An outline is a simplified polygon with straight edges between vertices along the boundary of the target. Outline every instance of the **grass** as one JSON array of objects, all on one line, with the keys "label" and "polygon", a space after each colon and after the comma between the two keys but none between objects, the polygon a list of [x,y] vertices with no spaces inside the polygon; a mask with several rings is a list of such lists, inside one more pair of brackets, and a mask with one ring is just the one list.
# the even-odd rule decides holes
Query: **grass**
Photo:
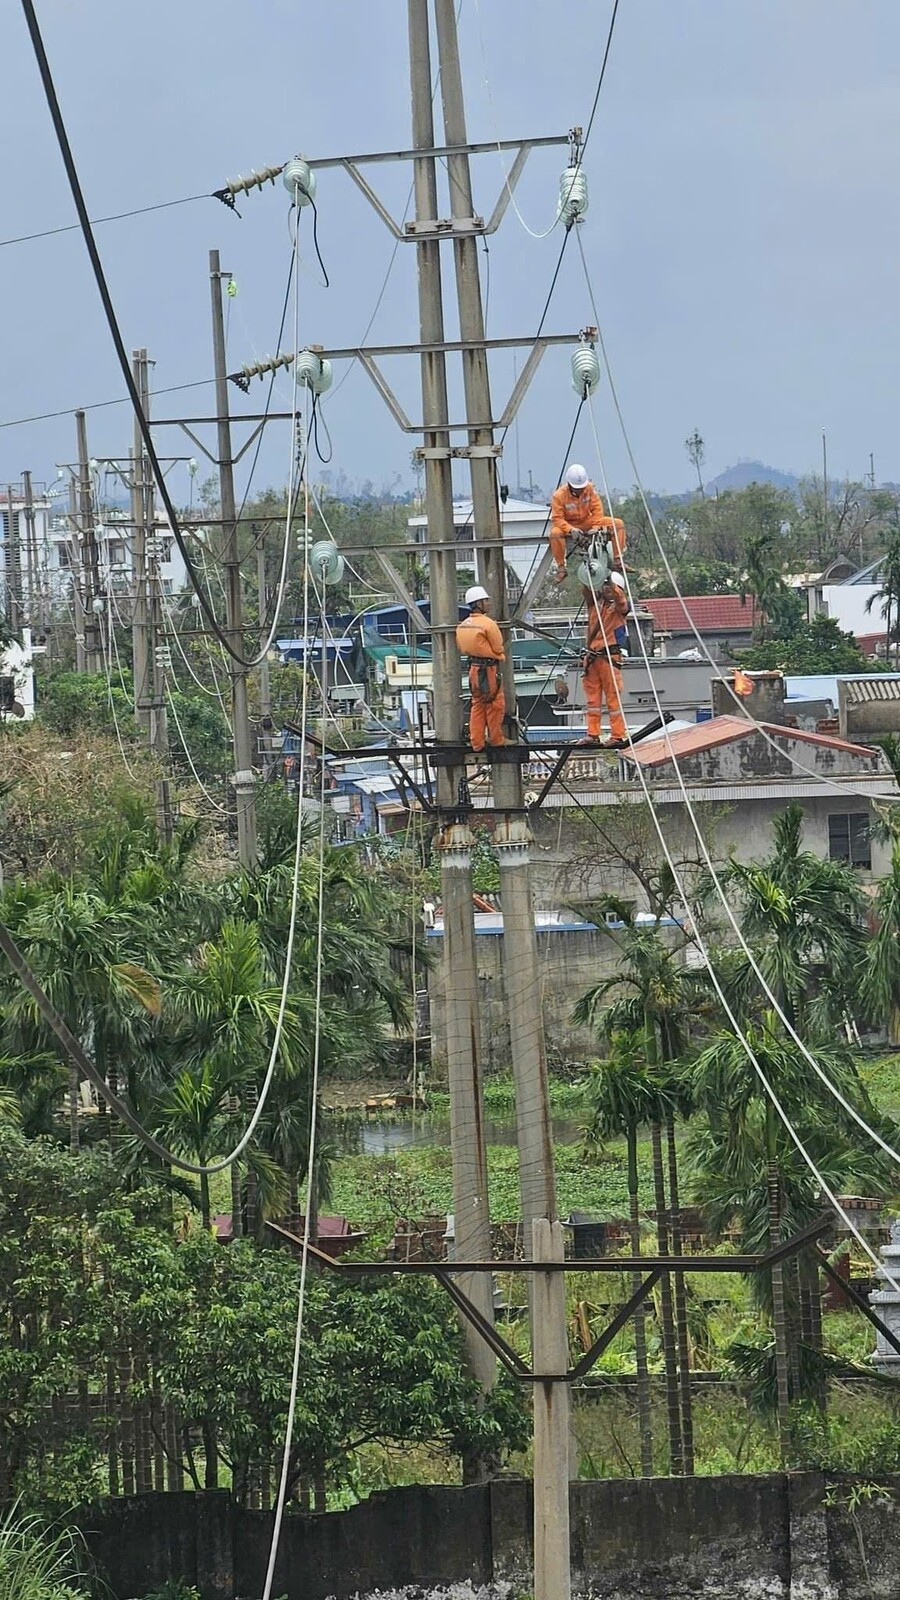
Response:
[{"label": "grass", "polygon": [[900,1053],[872,1058],[864,1059],[860,1062],[860,1075],[874,1102],[879,1109],[900,1116]]},{"label": "grass", "polygon": [[3,1600],[80,1600],[85,1591],[80,1588],[83,1554],[78,1534],[65,1528],[47,1528],[35,1515],[26,1514],[17,1503],[12,1505],[0,1521],[0,1595]]},{"label": "grass", "polygon": [[[453,1211],[452,1178],[448,1149],[430,1145],[407,1148],[387,1157],[355,1155],[338,1159],[333,1168],[332,1191],[334,1211],[369,1229],[383,1221],[388,1213],[424,1217]],[[560,1215],[565,1215],[572,1209],[588,1210],[602,1218],[627,1216],[628,1200],[624,1152],[612,1147],[599,1157],[587,1157],[578,1145],[556,1145],[555,1150]],[[492,1215],[496,1221],[511,1221],[519,1218],[518,1153],[513,1146],[489,1145],[487,1153]],[[650,1180],[650,1152],[648,1143],[639,1149],[640,1178],[645,1189]]]}]

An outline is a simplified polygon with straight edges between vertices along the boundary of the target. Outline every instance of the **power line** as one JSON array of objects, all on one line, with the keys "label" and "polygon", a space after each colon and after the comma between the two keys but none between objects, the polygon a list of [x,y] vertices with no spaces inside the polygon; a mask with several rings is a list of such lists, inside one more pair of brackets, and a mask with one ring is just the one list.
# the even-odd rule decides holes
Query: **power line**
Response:
[{"label": "power line", "polygon": [[[199,194],[154,204],[90,220],[94,227],[176,207],[215,197],[211,194]],[[80,222],[11,238],[0,240],[0,249],[25,242],[29,242],[63,234],[72,231],[79,231],[81,226]]]},{"label": "power line", "polygon": [[[882,1263],[852,1219],[843,1209],[837,1197],[806,1148],[776,1092],[769,1081],[755,1051],[729,1002],[695,918],[694,923],[694,938],[726,1016],[772,1105],[802,1158],[831,1204],[876,1267],[882,1269]],[[673,882],[686,907],[690,909],[690,899],[665,837],[641,764],[636,761],[636,770],[662,850],[672,875]],[[680,773],[677,760],[673,753],[673,760],[698,839],[712,873],[716,876],[703,839],[698,829]],[[604,632],[603,636],[609,667],[613,671],[611,649]],[[589,573],[589,585],[599,615],[599,602]],[[895,1283],[888,1269],[883,1269],[895,1288],[900,1293],[900,1283]],[[648,666],[651,686],[659,703],[652,672]],[[628,574],[623,560],[623,574],[628,588]],[[605,472],[601,455],[600,464],[605,488]]]},{"label": "power line", "polygon": [[[622,412],[597,309],[596,300],[580,233],[578,245],[593,314],[598,332],[598,340],[614,406],[643,507],[657,547],[676,596],[680,600],[685,617],[699,647],[712,668],[715,679],[731,690],[690,613],[654,519],[640,474]],[[896,803],[900,798],[896,793],[873,795],[852,785],[840,783],[809,767],[793,754],[782,749],[763,725],[745,707],[743,713],[773,751],[786,757],[795,768],[830,790],[843,795],[856,795],[870,800],[877,799]]]},{"label": "power line", "polygon": [[[133,404],[132,396],[128,394],[104,401],[72,406],[53,411],[0,422],[0,429],[10,428],[71,415],[78,410],[85,412],[125,404]],[[215,378],[207,379],[153,390],[152,394],[156,396],[189,390],[214,384]]]},{"label": "power line", "polygon": [[197,578],[191,558],[156,450],[152,434],[134,379],[89,218],[85,201],[38,22],[33,0],[21,0],[51,117],[107,323],[144,444],[173,535],[182,557],[188,577],[197,595],[206,618],[220,642],[238,666],[248,671],[256,663],[246,661],[221,628]]},{"label": "power line", "polygon": [[[737,940],[764,994],[798,1049],[829,1092],[864,1132],[900,1167],[900,1155],[856,1110],[827,1075],[797,1031],[768,982],[740,928],[711,857],[688,792],[664,714],[649,655],[639,628],[637,634],[657,712],[663,723],[661,738],[665,741],[685,807],[713,885]],[[610,494],[591,399],[588,403],[591,415],[595,444],[605,491]],[[640,758],[635,756],[633,762],[646,797],[649,803],[649,792]],[[630,606],[634,609],[634,597],[627,568],[623,560],[622,569]],[[599,604],[588,565],[589,585],[599,617]],[[603,638],[611,673],[614,671],[610,647],[603,633]],[[674,865],[660,829],[660,836],[669,866],[674,871]],[[658,821],[651,803],[654,819]]]}]

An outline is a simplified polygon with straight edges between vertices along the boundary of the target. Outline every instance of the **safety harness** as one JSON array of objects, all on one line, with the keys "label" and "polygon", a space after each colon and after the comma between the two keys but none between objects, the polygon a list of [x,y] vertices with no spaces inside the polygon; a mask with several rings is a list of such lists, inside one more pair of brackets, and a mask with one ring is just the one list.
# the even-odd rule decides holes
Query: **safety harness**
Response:
[{"label": "safety harness", "polygon": [[[500,668],[501,664],[497,659],[492,657],[488,658],[472,656],[467,657],[469,666],[477,669],[477,682],[479,695],[484,699],[490,701],[496,698],[501,686]],[[487,670],[492,667],[497,669],[497,681],[495,687],[491,691]]]}]

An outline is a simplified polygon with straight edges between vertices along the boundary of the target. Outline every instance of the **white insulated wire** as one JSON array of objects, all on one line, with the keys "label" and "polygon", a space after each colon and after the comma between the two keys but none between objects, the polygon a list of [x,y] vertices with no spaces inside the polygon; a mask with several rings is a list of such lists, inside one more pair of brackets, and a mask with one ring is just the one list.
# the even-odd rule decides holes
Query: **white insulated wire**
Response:
[{"label": "white insulated wire", "polygon": [[[694,916],[693,935],[725,1013],[772,1104],[809,1169],[848,1229],[877,1268],[883,1269],[895,1289],[900,1293],[900,1284],[894,1282],[885,1265],[868,1244],[850,1216],[845,1212],[801,1140],[770,1083],[726,996]],[[893,1160],[900,1164],[900,1156],[876,1133],[844,1098],[819,1066],[784,1014],[761,972],[736,922],[711,859],[693,809],[665,723],[664,732],[686,808],[716,889],[741,945],[764,990],[791,1036],[823,1082],[863,1130],[869,1134]],[[662,849],[680,896],[687,908],[691,906],[690,896],[670,851],[640,761],[635,758],[633,763]],[[659,717],[665,718],[642,638],[641,646]],[[591,405],[591,416],[604,490],[608,494],[605,470]],[[622,566],[629,601],[633,610],[634,600],[624,560]],[[609,643],[603,634],[610,671],[614,671]],[[589,584],[599,616],[599,601],[589,575]]]},{"label": "white insulated wire", "polygon": [[[304,1326],[306,1289],[308,1272],[310,1220],[317,1144],[318,1122],[317,1108],[321,1046],[321,1016],[324,960],[324,905],[325,785],[326,765],[323,759],[320,764],[320,806],[314,1043],[304,1227],[290,1391],[280,1478],[274,1516],[273,1530],[262,1600],[271,1600],[271,1596],[287,1494],[293,1434],[299,1388],[300,1360]],[[324,584],[320,606],[324,639]]]},{"label": "white insulated wire", "polygon": [[[580,232],[576,226],[577,241],[592,310],[598,332],[597,337],[615,410],[644,511],[668,576],[682,607],[689,626],[716,679],[733,693],[692,618],[656,525],[639,472],[622,412],[601,327],[600,319]],[[795,756],[782,749],[764,726],[745,709],[742,713],[775,752],[786,757],[794,767],[833,792],[873,800],[882,800],[897,804],[900,797],[897,793],[876,794],[833,780],[809,767]]]}]

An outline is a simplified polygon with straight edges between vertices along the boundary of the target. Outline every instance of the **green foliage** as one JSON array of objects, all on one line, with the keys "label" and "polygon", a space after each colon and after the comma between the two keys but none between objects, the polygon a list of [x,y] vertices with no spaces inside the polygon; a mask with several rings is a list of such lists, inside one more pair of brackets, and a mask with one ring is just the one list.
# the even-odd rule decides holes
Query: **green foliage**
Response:
[{"label": "green foliage", "polygon": [[78,1600],[87,1593],[83,1583],[84,1567],[84,1551],[78,1535],[63,1527],[47,1527],[38,1517],[25,1513],[19,1503],[13,1503],[0,1520],[0,1595],[5,1600]]},{"label": "green foliage", "polygon": [[841,629],[836,619],[820,615],[812,621],[796,621],[786,632],[774,631],[767,638],[738,653],[739,664],[750,670],[778,670],[791,674],[832,674],[866,672],[880,669],[883,663],[863,655],[852,634]]},{"label": "green foliage", "polygon": [[[66,1157],[46,1143],[0,1131],[0,1383],[5,1397],[0,1419],[0,1491],[27,1488],[31,1496],[65,1504],[103,1492],[103,1410],[80,1422],[54,1401],[78,1392],[80,1382],[104,1394],[109,1356],[122,1347],[142,1356],[166,1400],[175,1400],[194,1439],[212,1425],[236,1493],[245,1494],[251,1460],[277,1447],[285,1432],[296,1309],[298,1263],[244,1240],[224,1249],[200,1230],[178,1244],[163,1225],[156,1192],[146,1187],[124,1199],[116,1166],[106,1155]],[[300,1396],[293,1440],[292,1479],[323,1474],[338,1485],[352,1468],[352,1453],[366,1441],[421,1441],[455,1455],[478,1446],[498,1452],[523,1442],[526,1424],[521,1395],[513,1384],[500,1383],[482,1408],[476,1386],[463,1370],[460,1331],[451,1305],[436,1285],[414,1279],[344,1283],[329,1274],[309,1278]],[[185,1462],[189,1474],[197,1471],[190,1452]],[[136,1367],[133,1393],[143,1393]]]},{"label": "green foliage", "polygon": [[[110,701],[121,728],[127,734],[133,727],[130,693],[115,684],[109,687],[105,675],[64,671],[40,676],[37,681],[37,718],[44,726],[66,738],[91,730],[115,736],[115,728]],[[126,675],[127,690],[131,687]]]}]

